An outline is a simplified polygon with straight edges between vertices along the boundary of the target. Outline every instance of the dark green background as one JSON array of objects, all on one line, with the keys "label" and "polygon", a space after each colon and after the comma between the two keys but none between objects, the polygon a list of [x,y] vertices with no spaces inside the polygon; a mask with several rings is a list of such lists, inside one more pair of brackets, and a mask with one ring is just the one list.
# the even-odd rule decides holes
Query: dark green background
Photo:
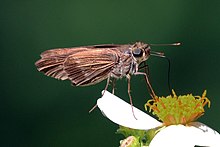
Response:
[{"label": "dark green background", "polygon": [[[97,108],[89,115],[88,110],[95,104],[97,99],[101,96],[100,92],[105,87],[105,81],[94,86],[86,87],[72,87],[68,81],[59,81],[45,76],[37,71],[34,62],[39,59],[39,54],[47,49],[59,47],[67,47],[108,43],[117,43],[122,44],[133,43],[136,41],[143,41],[147,43],[166,43],[181,42],[183,46],[177,47],[152,47],[152,50],[164,52],[171,60],[171,82],[177,94],[181,94],[192,93],[196,95],[201,95],[204,89],[208,89],[208,96],[212,102],[211,109],[207,109],[206,114],[198,120],[206,124],[220,132],[220,121],[219,117],[220,109],[220,93],[219,89],[220,79],[220,54],[220,44],[219,40],[220,30],[220,9],[219,1],[204,1],[200,0],[190,1],[183,1],[173,0],[167,1],[161,0],[157,1],[149,0],[124,0],[120,1],[114,0],[64,0],[60,1],[56,0],[2,0],[0,6],[0,24],[1,68],[0,129],[1,137],[0,146],[6,147],[10,146],[21,147],[27,147],[34,146],[38,147],[45,146],[67,147],[72,146],[107,146],[111,147],[119,145],[120,135],[115,135],[117,125],[104,118]],[[150,68],[150,76],[153,87],[158,95],[168,95],[167,80],[167,62],[161,58],[151,57],[148,61]],[[132,82],[132,92],[134,105],[142,109],[144,104],[149,98],[145,83],[142,77],[133,77]],[[128,101],[126,79],[118,81],[116,94]]]}]

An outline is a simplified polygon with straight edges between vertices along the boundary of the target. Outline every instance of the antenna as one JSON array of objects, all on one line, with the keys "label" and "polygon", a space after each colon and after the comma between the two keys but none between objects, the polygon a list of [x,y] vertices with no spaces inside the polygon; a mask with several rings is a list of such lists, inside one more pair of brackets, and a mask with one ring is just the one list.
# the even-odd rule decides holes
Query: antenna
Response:
[{"label": "antenna", "polygon": [[175,43],[167,44],[150,44],[148,45],[155,46],[180,46],[182,44],[179,42]]}]

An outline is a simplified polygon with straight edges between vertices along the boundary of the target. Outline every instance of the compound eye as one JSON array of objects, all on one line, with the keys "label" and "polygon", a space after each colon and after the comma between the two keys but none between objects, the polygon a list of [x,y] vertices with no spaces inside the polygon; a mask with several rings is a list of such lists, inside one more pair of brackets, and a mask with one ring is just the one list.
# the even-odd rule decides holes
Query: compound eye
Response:
[{"label": "compound eye", "polygon": [[139,48],[137,48],[132,51],[134,57],[142,57],[143,53],[143,50]]}]

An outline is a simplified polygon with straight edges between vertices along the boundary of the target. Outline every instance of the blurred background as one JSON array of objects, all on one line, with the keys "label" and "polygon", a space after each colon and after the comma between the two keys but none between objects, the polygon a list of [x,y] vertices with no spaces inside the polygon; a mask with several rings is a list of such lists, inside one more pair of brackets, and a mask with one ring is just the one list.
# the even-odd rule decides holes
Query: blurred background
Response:
[{"label": "blurred background", "polygon": [[[199,120],[220,132],[220,93],[219,89],[220,79],[220,45],[219,41],[220,29],[220,1],[186,1],[172,0],[168,1],[132,0],[121,1],[111,0],[64,0],[60,1],[56,0],[23,0],[19,1],[13,0],[2,0],[0,7],[0,25],[1,67],[0,128],[1,137],[0,146],[32,147],[47,146],[61,147],[80,146],[104,146],[108,147],[119,146],[119,142],[122,136],[114,134],[118,126],[102,116],[101,112],[96,108],[90,115],[88,111],[96,104],[96,100],[101,96],[101,91],[105,87],[106,81],[90,87],[72,87],[69,81],[59,81],[44,75],[36,70],[34,63],[39,59],[40,53],[48,49],[60,47],[70,47],[109,43],[122,44],[134,43],[139,40],[148,43],[167,43],[182,42],[181,46],[176,47],[170,46],[158,47],[154,46],[151,50],[163,52],[171,61],[171,83],[177,94],[181,95],[189,93],[200,96],[205,88],[208,92],[207,96],[211,101],[211,109],[206,108],[206,114]],[[168,65],[166,60],[152,56],[147,62],[150,68],[150,80],[157,95],[168,95],[167,74]],[[150,97],[143,77],[133,76],[131,83],[133,102],[136,107],[144,110],[144,105]],[[123,79],[116,82],[116,95],[121,97],[125,100],[129,101],[127,93],[127,81]]]}]

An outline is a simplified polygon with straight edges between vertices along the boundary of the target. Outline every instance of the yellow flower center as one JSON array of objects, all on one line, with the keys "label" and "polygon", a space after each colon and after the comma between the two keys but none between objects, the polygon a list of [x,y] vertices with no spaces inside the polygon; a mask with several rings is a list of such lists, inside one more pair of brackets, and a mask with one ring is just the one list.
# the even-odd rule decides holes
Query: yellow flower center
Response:
[{"label": "yellow flower center", "polygon": [[166,97],[157,97],[156,96],[154,100],[149,100],[145,105],[145,107],[146,111],[149,106],[149,108],[150,113],[153,109],[153,114],[157,116],[163,122],[165,126],[171,125],[184,124],[197,120],[198,118],[204,114],[204,107],[207,103],[209,108],[210,106],[210,102],[208,98],[206,96],[206,89],[203,93],[202,96],[194,96],[191,94],[189,94],[181,96],[177,96],[174,91],[173,89],[172,91],[172,97],[171,95]]}]

